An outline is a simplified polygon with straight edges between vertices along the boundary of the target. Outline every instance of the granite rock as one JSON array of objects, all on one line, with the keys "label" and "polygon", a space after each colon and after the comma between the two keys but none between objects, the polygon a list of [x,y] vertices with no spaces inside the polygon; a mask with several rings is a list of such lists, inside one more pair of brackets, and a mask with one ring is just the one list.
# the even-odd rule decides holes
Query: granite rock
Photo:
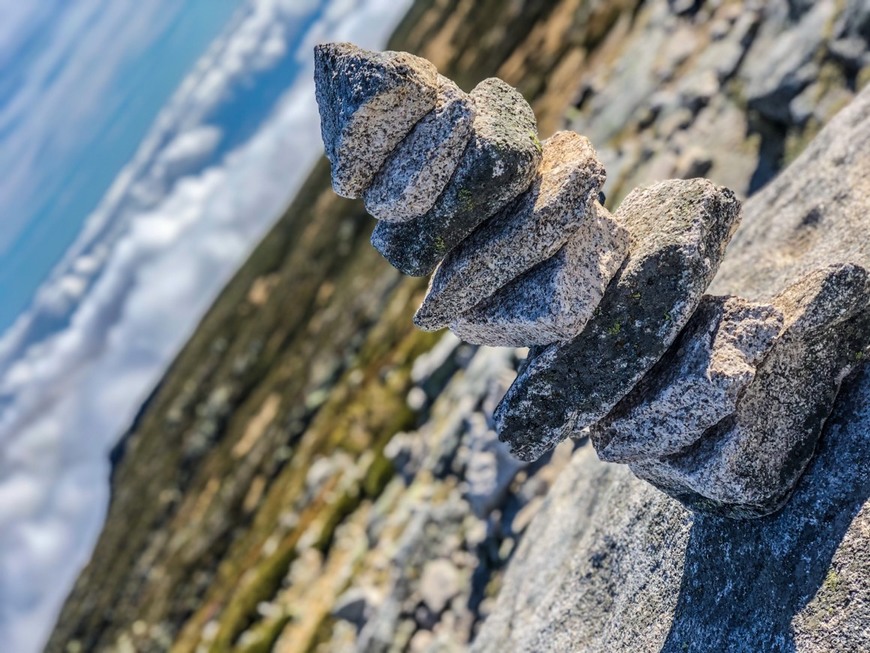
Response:
[{"label": "granite rock", "polygon": [[791,286],[772,302],[785,316],[785,330],[759,366],[754,379],[743,393],[733,413],[707,430],[695,444],[670,456],[633,463],[632,471],[689,506],[732,517],[757,517],[776,511],[785,503],[811,458],[842,381],[863,358],[870,339],[870,290],[867,273],[860,265],[835,265],[809,274]]},{"label": "granite rock", "polygon": [[770,304],[749,302],[740,298],[705,296],[695,313],[671,348],[634,388],[606,417],[591,428],[591,437],[600,458],[610,462],[626,462],[673,454],[698,440],[706,430],[734,412],[739,395],[755,377],[757,365],[770,349],[783,326],[783,314]]},{"label": "granite rock", "polygon": [[367,211],[377,219],[392,222],[402,222],[425,215],[433,206],[453,174],[469,141],[475,112],[471,98],[449,79],[439,75],[438,97],[435,109],[424,117],[398,145],[363,195]]},{"label": "granite rock", "polygon": [[671,345],[698,305],[721,260],[726,245],[738,222],[741,206],[732,192],[703,179],[665,181],[632,192],[617,210],[617,219],[630,231],[630,257],[608,287],[595,313],[579,336],[567,344],[553,344],[539,351],[527,364],[498,407],[495,417],[499,437],[511,443],[513,453],[523,459],[535,459],[565,438],[600,420],[625,396]]},{"label": "granite rock", "polygon": [[481,82],[470,94],[476,110],[471,140],[466,148],[454,174],[431,210],[422,217],[400,223],[379,222],[372,235],[371,243],[394,267],[411,276],[425,276],[432,272],[445,255],[485,220],[495,214],[527,189],[532,182],[541,159],[541,145],[537,137],[536,120],[531,108],[519,92],[498,78],[490,78]]},{"label": "granite rock", "polygon": [[[632,475],[626,466],[601,464],[590,446],[579,450],[562,474],[529,529],[535,536],[524,539],[510,563],[497,603],[478,636],[472,650],[564,653],[582,651],[740,652],[821,653],[867,651],[870,616],[870,405],[870,366],[864,361],[855,376],[845,379],[815,453],[790,500],[780,512],[749,521],[692,512]],[[828,125],[795,162],[745,205],[745,217],[711,286],[711,292],[743,296],[756,302],[769,302],[806,273],[844,261],[870,268],[870,89],[866,89]]]},{"label": "granite rock", "polygon": [[628,232],[618,225],[606,209],[595,204],[580,230],[575,232],[556,254],[515,279],[491,296],[457,317],[450,325],[451,330],[461,339],[474,344],[517,347],[569,341],[580,333],[598,305],[610,281],[625,260],[628,252]]},{"label": "granite rock", "polygon": [[435,67],[429,61],[404,52],[370,52],[349,43],[330,43],[315,46],[315,91],[321,119],[321,131],[327,157],[332,165],[332,182],[335,193],[348,198],[359,197],[370,184],[390,154],[420,119],[435,108],[438,89],[438,76]]},{"label": "granite rock", "polygon": [[529,190],[481,226],[452,250],[441,263],[432,278],[427,295],[414,318],[415,324],[428,331],[445,327],[453,318],[471,308],[520,275],[556,253],[573,233],[578,232],[590,239],[602,238],[618,229],[611,221],[594,219],[593,204],[605,179],[605,171],[588,139],[574,132],[562,131],[543,142],[542,161],[535,180]]}]

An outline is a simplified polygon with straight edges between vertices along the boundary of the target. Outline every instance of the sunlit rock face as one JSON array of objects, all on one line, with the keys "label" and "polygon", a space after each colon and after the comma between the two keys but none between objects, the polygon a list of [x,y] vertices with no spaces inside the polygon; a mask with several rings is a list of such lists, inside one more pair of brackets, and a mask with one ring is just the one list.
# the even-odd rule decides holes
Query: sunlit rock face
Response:
[{"label": "sunlit rock face", "polygon": [[[870,293],[865,268],[849,263],[812,270],[765,304],[734,297],[705,296],[741,218],[741,205],[733,192],[703,179],[664,181],[630,192],[613,216],[596,201],[607,174],[587,138],[561,131],[541,145],[532,111],[520,94],[495,77],[483,81],[467,96],[443,77],[428,112],[411,128],[408,124],[432,93],[422,86],[407,108],[395,109],[405,93],[377,102],[377,95],[393,93],[394,84],[366,84],[394,62],[411,62],[414,71],[430,70],[410,54],[366,52],[348,44],[318,46],[316,83],[336,192],[347,189],[342,170],[379,168],[365,188],[353,187],[380,221],[371,242],[395,267],[409,275],[434,274],[414,323],[430,331],[446,326],[472,344],[534,348],[492,416],[499,437],[520,460],[534,461],[568,437],[590,434],[602,460],[629,463],[633,472],[693,509],[736,517],[758,517],[781,509],[808,464],[842,382],[867,346]],[[370,134],[388,134],[375,148]]]}]

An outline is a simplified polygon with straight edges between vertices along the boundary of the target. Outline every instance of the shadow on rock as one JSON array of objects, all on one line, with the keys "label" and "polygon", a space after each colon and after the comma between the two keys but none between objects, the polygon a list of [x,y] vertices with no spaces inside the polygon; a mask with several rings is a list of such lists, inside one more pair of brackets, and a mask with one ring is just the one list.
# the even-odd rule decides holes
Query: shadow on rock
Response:
[{"label": "shadow on rock", "polygon": [[870,494],[870,370],[866,365],[858,377],[846,383],[829,420],[815,458],[786,507],[777,514],[757,520],[736,521],[725,518],[699,515],[695,518],[685,556],[685,565],[673,624],[662,649],[665,653],[693,651],[797,651],[792,621],[820,594],[816,602],[824,601],[820,587],[831,593],[839,582],[831,561],[854,518]]}]

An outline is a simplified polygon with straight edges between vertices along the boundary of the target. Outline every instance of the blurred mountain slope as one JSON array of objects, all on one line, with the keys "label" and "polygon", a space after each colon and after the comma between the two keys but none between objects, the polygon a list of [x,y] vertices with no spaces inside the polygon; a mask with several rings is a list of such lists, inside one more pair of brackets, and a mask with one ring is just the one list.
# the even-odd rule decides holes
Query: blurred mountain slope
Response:
[{"label": "blurred mountain slope", "polygon": [[[117,449],[109,516],[90,565],[85,569],[62,612],[48,651],[228,651],[463,650],[498,593],[502,569],[570,450],[569,444],[527,469],[507,458],[487,427],[487,418],[511,377],[515,353],[463,347],[450,338],[414,331],[410,317],[425,288],[425,281],[399,277],[367,243],[372,224],[359,205],[333,196],[325,163],[319,164],[287,212],[223,292]],[[564,124],[589,135],[608,163],[610,205],[639,183],[662,177],[706,175],[745,194],[768,181],[869,77],[865,51],[838,54],[867,13],[861,3],[640,2],[419,0],[398,29],[389,46],[422,54],[465,88],[494,73],[523,90],[539,116],[542,138]],[[800,52],[779,45],[795,33]]]}]

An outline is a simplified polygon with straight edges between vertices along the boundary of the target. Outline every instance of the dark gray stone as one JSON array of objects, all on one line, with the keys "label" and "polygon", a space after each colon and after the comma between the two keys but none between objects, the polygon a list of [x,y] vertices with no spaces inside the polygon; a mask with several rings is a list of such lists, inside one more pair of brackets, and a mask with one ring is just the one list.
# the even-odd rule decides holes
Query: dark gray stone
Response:
[{"label": "dark gray stone", "polygon": [[404,52],[369,52],[349,43],[330,43],[316,46],[314,50],[315,72],[315,92],[321,119],[321,131],[327,157],[331,161],[333,188],[338,195],[351,198],[359,197],[369,185],[390,154],[420,119],[435,107],[438,85],[438,75],[434,65],[426,60]]},{"label": "dark gray stone", "polygon": [[351,588],[339,596],[332,608],[331,614],[334,618],[351,623],[360,629],[365,623],[371,610],[371,606],[372,600],[369,592],[361,588]]},{"label": "dark gray stone", "polygon": [[598,305],[609,282],[625,260],[628,252],[628,233],[616,223],[606,209],[597,204],[584,222],[585,227],[575,232],[556,255],[536,266],[454,320],[449,327],[461,339],[474,344],[519,347],[569,341],[580,333]]},{"label": "dark gray stone", "polygon": [[617,219],[629,230],[631,242],[629,259],[607,289],[602,300],[583,332],[569,344],[548,346],[531,358],[500,404],[494,416],[499,437],[510,443],[514,454],[525,460],[535,459],[567,437],[603,418],[632,388],[669,347],[693,313],[717,269],[727,243],[738,222],[741,207],[733,193],[704,179],[666,181],[632,192],[617,210]]},{"label": "dark gray stone", "polygon": [[748,302],[739,298],[705,296],[697,310],[670,349],[633,389],[606,417],[591,428],[590,434],[600,458],[610,462],[629,462],[674,454],[699,440],[705,431],[735,412],[738,397],[755,377],[757,365],[770,349],[783,327],[783,314],[773,306]]},{"label": "dark gray stone", "polygon": [[619,228],[611,222],[593,219],[592,208],[598,193],[605,180],[605,171],[588,139],[574,132],[557,132],[543,144],[542,161],[535,180],[530,189],[498,214],[483,224],[449,253],[436,270],[423,303],[414,318],[416,325],[427,330],[440,329],[515,278],[556,253],[574,232],[581,231],[590,239],[601,238],[597,230],[613,231]]},{"label": "dark gray stone", "polygon": [[472,137],[453,176],[433,208],[425,216],[401,223],[379,222],[372,235],[372,244],[394,267],[411,276],[424,276],[430,274],[447,253],[485,220],[500,210],[528,188],[532,182],[541,159],[541,145],[538,139],[534,114],[521,94],[501,80],[490,78],[480,83],[471,93],[476,112]]},{"label": "dark gray stone", "polygon": [[390,222],[401,222],[422,216],[431,209],[454,173],[470,138],[475,113],[471,99],[449,79],[439,76],[438,100],[435,109],[424,117],[398,145],[363,195],[367,211],[376,218]]}]

